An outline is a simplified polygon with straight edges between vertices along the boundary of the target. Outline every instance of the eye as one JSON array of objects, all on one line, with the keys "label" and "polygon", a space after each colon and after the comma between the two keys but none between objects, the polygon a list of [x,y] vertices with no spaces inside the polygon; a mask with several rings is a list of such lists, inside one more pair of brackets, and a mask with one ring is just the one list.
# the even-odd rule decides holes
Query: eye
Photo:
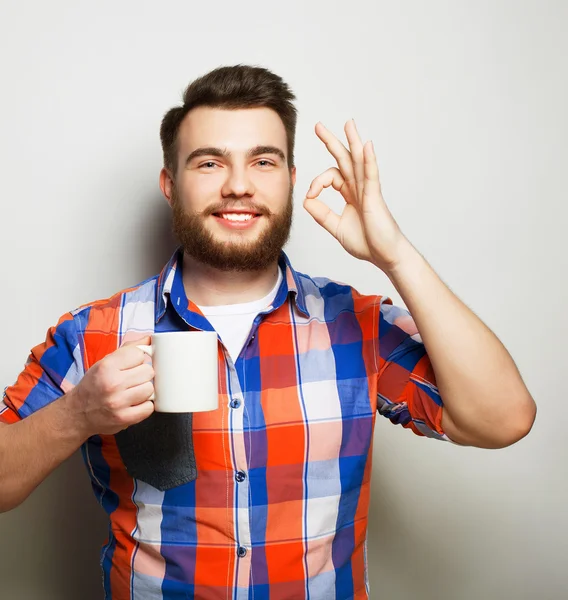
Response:
[{"label": "eye", "polygon": [[214,162],[212,161],[208,161],[206,162],[201,164],[199,167],[200,168],[212,169],[218,165]]},{"label": "eye", "polygon": [[271,162],[265,159],[262,159],[258,161],[257,164],[262,167],[268,167],[273,166],[275,165]]}]

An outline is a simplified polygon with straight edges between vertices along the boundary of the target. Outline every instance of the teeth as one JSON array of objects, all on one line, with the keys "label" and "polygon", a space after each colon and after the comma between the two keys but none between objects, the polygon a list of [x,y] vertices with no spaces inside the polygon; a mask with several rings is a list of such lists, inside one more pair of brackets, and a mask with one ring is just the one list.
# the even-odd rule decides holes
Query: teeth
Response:
[{"label": "teeth", "polygon": [[234,221],[244,222],[249,220],[252,219],[253,215],[249,213],[222,213],[222,218],[227,220]]}]

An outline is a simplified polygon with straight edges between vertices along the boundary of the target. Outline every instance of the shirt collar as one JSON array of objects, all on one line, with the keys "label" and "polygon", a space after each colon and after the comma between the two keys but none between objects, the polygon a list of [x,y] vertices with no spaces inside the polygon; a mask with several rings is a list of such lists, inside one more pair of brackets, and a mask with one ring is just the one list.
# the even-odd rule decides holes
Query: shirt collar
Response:
[{"label": "shirt collar", "polygon": [[[178,248],[159,274],[156,287],[155,312],[155,322],[158,323],[165,313],[176,277],[181,278],[182,275],[181,270],[181,249]],[[279,264],[283,271],[284,275],[282,283],[273,304],[275,309],[282,305],[290,294],[294,300],[297,307],[301,312],[308,316],[305,299],[305,292],[301,282],[299,273],[294,270],[288,257],[283,251],[279,259]]]},{"label": "shirt collar", "polygon": [[180,255],[180,251],[178,248],[159,274],[156,286],[155,311],[155,322],[158,323],[166,311],[168,301],[172,288],[175,275],[178,267],[181,263],[179,261]]},{"label": "shirt collar", "polygon": [[284,274],[283,282],[275,300],[274,305],[276,307],[280,306],[288,295],[292,296],[295,302],[296,306],[305,316],[309,316],[306,306],[305,291],[300,278],[300,274],[293,268],[289,258],[284,252],[281,252],[279,262]]}]

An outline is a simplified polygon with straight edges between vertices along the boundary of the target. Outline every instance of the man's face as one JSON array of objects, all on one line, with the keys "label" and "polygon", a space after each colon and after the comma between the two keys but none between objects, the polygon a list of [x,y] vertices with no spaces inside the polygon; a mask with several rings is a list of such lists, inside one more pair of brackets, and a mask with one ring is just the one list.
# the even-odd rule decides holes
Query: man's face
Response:
[{"label": "man's face", "polygon": [[276,260],[290,233],[292,217],[292,193],[295,180],[295,169],[290,170],[287,161],[287,140],[284,125],[275,111],[265,108],[231,110],[200,107],[189,112],[179,129],[177,175],[170,191],[170,200],[173,210],[174,231],[185,252],[205,264],[224,271],[252,271],[265,269]]}]

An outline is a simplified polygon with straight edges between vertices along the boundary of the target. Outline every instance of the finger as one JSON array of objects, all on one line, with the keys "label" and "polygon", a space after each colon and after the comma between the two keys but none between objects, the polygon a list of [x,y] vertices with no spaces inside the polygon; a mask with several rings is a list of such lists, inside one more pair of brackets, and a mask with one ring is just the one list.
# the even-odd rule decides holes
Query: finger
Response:
[{"label": "finger", "polygon": [[155,404],[151,401],[147,400],[135,406],[130,407],[124,410],[123,417],[131,424],[135,424],[140,422],[144,420],[150,416],[155,410]]},{"label": "finger", "polygon": [[335,159],[342,174],[347,184],[351,189],[356,198],[357,189],[351,154],[339,139],[324,127],[322,123],[318,123],[315,130],[317,135]]},{"label": "finger", "polygon": [[348,140],[354,168],[354,173],[357,187],[358,197],[361,198],[362,196],[364,185],[364,161],[363,144],[354,121],[352,120],[347,122],[345,129],[346,136]]},{"label": "finger", "polygon": [[340,217],[331,210],[330,207],[320,200],[316,198],[306,198],[304,201],[304,207],[307,211],[314,219],[314,220],[332,235],[337,238],[337,233],[340,221]]},{"label": "finger", "polygon": [[338,168],[332,167],[314,179],[311,184],[306,197],[312,199],[317,198],[325,188],[332,186],[335,190],[341,193],[347,203],[353,203],[353,196]]},{"label": "finger", "polygon": [[372,197],[375,201],[377,198],[382,199],[378,167],[373,145],[372,142],[367,142],[364,147],[364,166],[365,174],[363,195],[364,201]]},{"label": "finger", "polygon": [[119,370],[125,370],[133,368],[142,364],[146,361],[147,354],[137,347],[137,345],[145,345],[141,339],[136,345],[129,343],[122,346],[112,354],[108,355],[108,361]]},{"label": "finger", "polygon": [[154,370],[151,365],[147,363],[142,363],[144,364],[135,367],[124,372],[124,377],[122,385],[122,389],[126,390],[140,385],[152,381],[154,377]]},{"label": "finger", "polygon": [[150,345],[151,343],[152,338],[151,334],[146,336],[133,340],[123,343],[121,347],[131,346],[144,345]]},{"label": "finger", "polygon": [[119,404],[123,409],[140,404],[149,400],[149,399],[154,392],[154,386],[152,382],[146,382],[137,386],[129,388],[128,390],[123,391],[120,395],[120,400]]}]

